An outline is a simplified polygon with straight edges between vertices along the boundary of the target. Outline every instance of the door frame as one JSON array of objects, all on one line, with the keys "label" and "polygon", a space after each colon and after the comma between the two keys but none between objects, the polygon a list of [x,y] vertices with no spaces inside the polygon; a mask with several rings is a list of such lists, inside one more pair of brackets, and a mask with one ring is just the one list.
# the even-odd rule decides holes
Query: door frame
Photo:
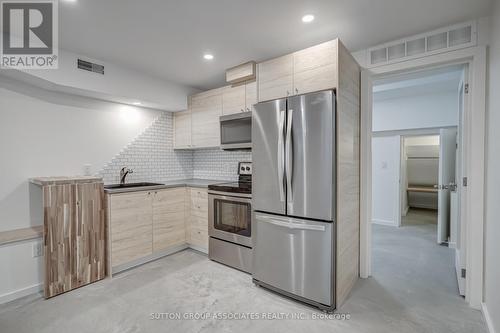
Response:
[{"label": "door frame", "polygon": [[464,152],[467,159],[466,167],[467,187],[463,187],[462,191],[466,193],[466,214],[465,218],[466,230],[466,302],[473,308],[480,309],[483,298],[483,250],[484,216],[485,119],[486,109],[486,47],[482,46],[468,48],[377,67],[363,69],[361,73],[361,143],[360,147],[361,169],[360,182],[361,186],[360,205],[360,277],[367,278],[371,275],[371,266],[372,262],[371,253],[371,173],[372,167],[371,156],[373,80],[403,73],[453,65],[467,65],[469,90],[467,102],[464,106]]}]

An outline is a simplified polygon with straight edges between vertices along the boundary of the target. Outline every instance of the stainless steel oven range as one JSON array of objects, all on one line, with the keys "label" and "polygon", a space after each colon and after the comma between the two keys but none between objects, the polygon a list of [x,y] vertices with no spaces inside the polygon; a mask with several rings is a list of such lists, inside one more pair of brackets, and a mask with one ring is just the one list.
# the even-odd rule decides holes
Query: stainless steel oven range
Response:
[{"label": "stainless steel oven range", "polygon": [[210,185],[208,189],[209,201],[209,258],[213,260],[249,273],[252,273],[252,232],[251,228],[252,212],[252,197],[251,192],[252,184],[251,180],[252,174],[252,166],[251,162],[240,162],[238,168],[239,180],[235,182]]}]

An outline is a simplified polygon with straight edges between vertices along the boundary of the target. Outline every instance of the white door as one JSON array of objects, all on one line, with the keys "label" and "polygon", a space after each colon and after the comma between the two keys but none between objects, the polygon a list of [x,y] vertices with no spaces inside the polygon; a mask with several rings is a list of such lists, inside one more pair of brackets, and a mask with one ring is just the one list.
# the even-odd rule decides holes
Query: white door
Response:
[{"label": "white door", "polygon": [[457,145],[456,142],[456,137],[457,133],[456,129],[440,129],[440,143],[439,166],[438,202],[438,219],[437,242],[442,243],[447,242],[450,230],[450,187],[455,186],[455,174],[456,152]]}]

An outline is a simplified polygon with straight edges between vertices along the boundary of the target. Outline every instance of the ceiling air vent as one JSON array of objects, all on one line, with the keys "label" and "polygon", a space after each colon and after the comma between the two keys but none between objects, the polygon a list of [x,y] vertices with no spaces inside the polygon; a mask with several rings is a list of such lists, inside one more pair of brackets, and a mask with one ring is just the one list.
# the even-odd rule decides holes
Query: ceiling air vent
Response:
[{"label": "ceiling air vent", "polygon": [[368,67],[374,67],[436,54],[455,50],[468,47],[475,46],[477,41],[476,22],[472,21],[447,27],[437,30],[391,42],[368,49]]},{"label": "ceiling air vent", "polygon": [[80,59],[78,59],[77,63],[77,67],[80,69],[93,72],[96,73],[105,75],[104,74],[104,67],[105,66],[94,63]]}]

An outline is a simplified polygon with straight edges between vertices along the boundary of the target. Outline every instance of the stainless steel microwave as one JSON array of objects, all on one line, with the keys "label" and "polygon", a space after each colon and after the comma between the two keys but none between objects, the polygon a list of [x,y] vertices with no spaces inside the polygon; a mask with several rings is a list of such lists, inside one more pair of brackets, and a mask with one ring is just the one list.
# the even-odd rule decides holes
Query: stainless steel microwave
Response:
[{"label": "stainless steel microwave", "polygon": [[252,112],[241,112],[243,113],[238,113],[220,117],[221,149],[226,150],[251,149],[252,145],[252,140],[251,136],[252,130]]}]

